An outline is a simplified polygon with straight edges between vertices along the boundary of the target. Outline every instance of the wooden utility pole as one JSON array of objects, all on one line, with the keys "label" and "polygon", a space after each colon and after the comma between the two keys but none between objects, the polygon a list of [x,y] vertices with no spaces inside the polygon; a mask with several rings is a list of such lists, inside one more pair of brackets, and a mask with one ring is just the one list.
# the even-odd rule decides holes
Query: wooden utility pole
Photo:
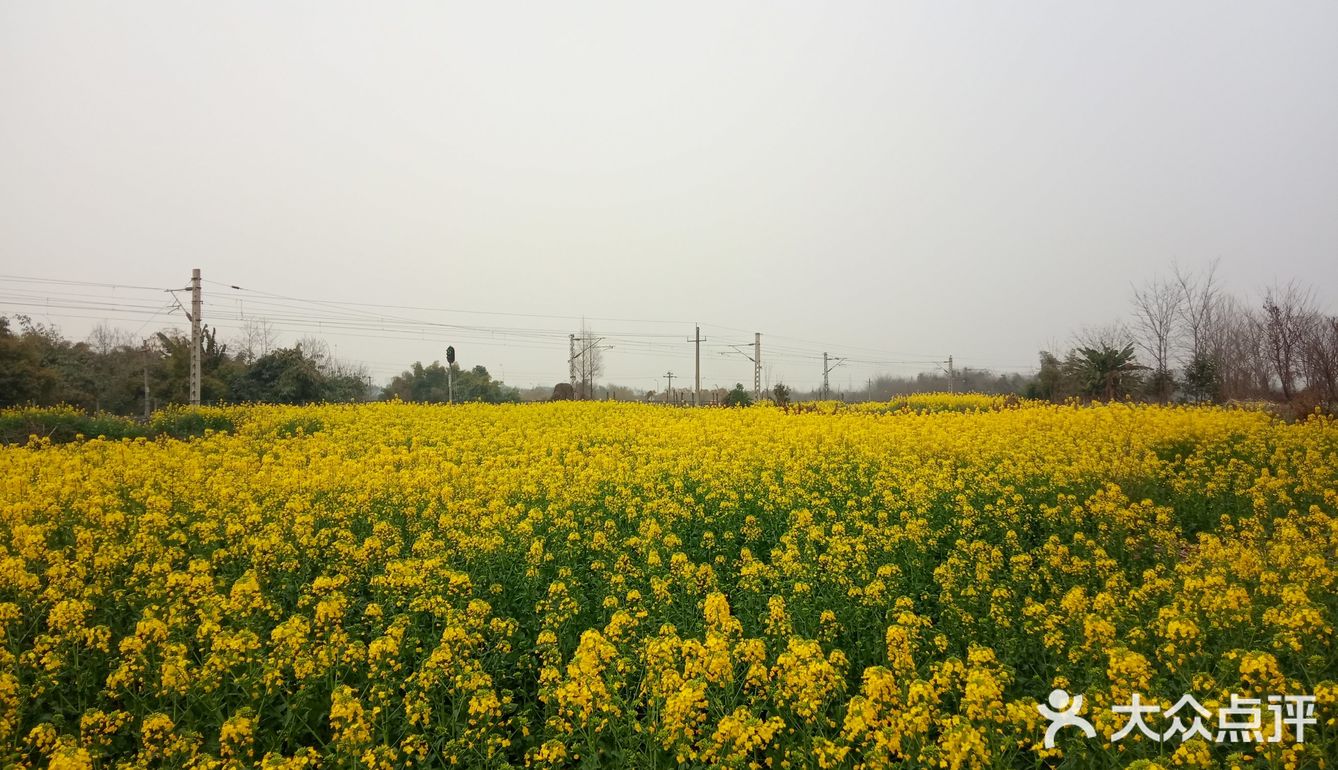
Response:
[{"label": "wooden utility pole", "polygon": [[198,267],[192,270],[191,288],[192,294],[191,328],[192,340],[189,392],[190,404],[197,406],[201,404],[201,364],[203,340],[202,336],[201,313],[202,300],[201,295],[201,272]]}]

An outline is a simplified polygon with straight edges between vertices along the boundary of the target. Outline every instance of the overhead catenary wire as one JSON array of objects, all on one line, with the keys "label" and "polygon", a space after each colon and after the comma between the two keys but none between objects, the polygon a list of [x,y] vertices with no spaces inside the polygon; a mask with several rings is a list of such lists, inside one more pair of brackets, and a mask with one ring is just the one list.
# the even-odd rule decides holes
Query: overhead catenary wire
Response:
[{"label": "overhead catenary wire", "polygon": [[[344,319],[334,316],[308,317],[284,313],[266,312],[260,315],[265,321],[300,331],[335,331],[353,336],[373,338],[442,339],[464,337],[471,339],[492,341],[498,344],[545,348],[543,344],[523,344],[561,339],[561,332],[553,330],[477,327],[447,324],[423,324],[367,323],[360,319]],[[11,305],[55,309],[104,311],[112,315],[145,316],[154,317],[165,310],[162,304],[131,305],[124,303],[77,302],[49,300],[36,301],[0,296],[0,301]],[[617,349],[652,355],[670,354],[682,351],[678,346],[653,339],[638,339],[634,333],[612,333],[608,335],[615,340]],[[243,328],[249,316],[218,305],[211,314],[214,328]],[[802,361],[821,360],[820,353],[785,349],[768,357],[775,360]],[[875,365],[911,365],[936,363],[932,360],[850,359],[851,363]],[[65,317],[96,318],[85,314],[59,314]]]},{"label": "overhead catenary wire", "polygon": [[102,287],[117,289],[129,289],[153,291],[167,291],[168,287],[112,283],[29,276],[24,276],[9,274],[0,274],[0,279],[20,282]]},{"label": "overhead catenary wire", "polygon": [[331,305],[343,305],[359,307],[376,307],[403,310],[518,317],[541,318],[569,321],[579,321],[583,320],[607,322],[661,324],[670,325],[682,325],[692,323],[684,320],[644,319],[574,315],[566,315],[474,310],[428,306],[403,305],[354,301],[316,300],[283,295],[242,287],[238,285],[207,281],[239,291],[256,293],[289,300]]},{"label": "overhead catenary wire", "polygon": [[[402,310],[416,310],[468,314],[477,314],[567,320],[583,320],[659,324],[688,325],[687,321],[655,319],[636,319],[609,317],[583,316],[467,310],[438,307],[343,301],[306,299],[241,287],[237,285],[209,281],[239,291],[255,293],[288,300],[330,306],[375,307]],[[942,356],[891,351],[868,347],[819,341],[771,333],[770,338],[796,341],[821,348],[841,350],[860,350],[899,358],[891,363],[936,363],[943,360]],[[674,334],[655,335],[648,333],[624,334],[601,332],[601,336],[629,336],[644,337],[651,336],[678,337]],[[752,333],[738,328],[707,322],[701,326]],[[768,346],[780,352],[784,350],[784,346]],[[811,353],[816,360],[821,358],[820,353]]]},{"label": "overhead catenary wire", "polygon": [[[436,327],[463,331],[474,330],[497,334],[531,335],[538,337],[558,337],[566,334],[565,330],[524,327],[502,327],[442,322],[363,311],[362,307],[402,310],[418,310],[436,312],[570,320],[579,320],[583,316],[455,309],[442,307],[312,299],[242,287],[238,285],[205,279],[205,283],[274,299],[310,304],[327,308],[323,314],[313,315],[309,309],[283,302],[268,302],[252,299],[250,303],[262,307],[300,310],[303,315],[333,322],[375,321],[378,326],[395,323]],[[886,360],[891,363],[930,361],[939,361],[943,358],[901,353],[873,348],[812,340],[773,333],[772,338],[783,340],[787,339],[815,346],[814,348],[779,345],[770,346],[777,354],[788,353],[820,359],[819,349],[862,350],[900,357]],[[31,278],[36,280],[83,285],[173,292],[183,289],[127,285],[99,282]],[[596,320],[637,323],[689,325],[687,321],[590,316],[584,316],[589,320]],[[657,337],[678,338],[678,334],[670,333],[601,331],[601,336],[646,339]],[[736,327],[708,322],[701,324],[706,327],[742,331]],[[264,314],[269,319],[281,314],[271,312]],[[212,300],[216,305],[221,299],[216,297]],[[333,314],[330,309],[343,310]]]},{"label": "overhead catenary wire", "polygon": [[[271,298],[341,309],[369,320],[440,326],[444,328],[469,328],[503,332],[531,332],[543,334],[565,334],[564,331],[527,328],[490,327],[479,325],[449,323],[391,316],[383,313],[371,313],[359,309],[366,307],[399,310],[414,310],[432,312],[504,316],[573,321],[582,320],[691,326],[691,321],[681,320],[524,313],[489,310],[471,310],[445,307],[306,298],[255,289],[225,282],[203,279],[204,283]],[[788,347],[793,351],[815,356],[820,349],[859,350],[895,357],[888,360],[941,361],[943,357],[822,341],[779,334],[768,334],[769,338],[799,342],[811,347],[798,348],[772,344],[769,348],[783,353]],[[185,287],[160,287],[100,282],[4,275],[0,278],[88,286],[137,289],[151,291],[180,291]],[[676,333],[628,332],[601,332],[602,336],[652,337],[678,338]],[[751,334],[751,331],[712,322],[703,322],[701,326]],[[299,306],[287,305],[290,310]],[[216,297],[212,301],[216,303],[221,299]],[[347,320],[352,316],[339,316]]]},{"label": "overhead catenary wire", "polygon": [[[501,349],[556,351],[570,334],[570,322],[582,320],[654,326],[675,325],[690,327],[690,322],[659,319],[474,310],[420,305],[318,299],[246,287],[237,284],[203,278],[202,283],[225,290],[210,293],[207,323],[213,329],[244,330],[251,321],[263,320],[279,333],[427,342],[471,342]],[[148,293],[167,293],[178,304],[175,292],[185,288],[7,275],[1,277],[27,285],[0,287],[0,305],[40,308],[50,316],[74,318],[137,318],[141,330],[168,309]],[[835,351],[860,372],[881,368],[905,369],[936,366],[946,358],[773,334],[767,352],[767,367],[779,364],[800,369],[799,382],[815,379],[820,370],[808,375],[810,364],[821,360],[823,350]],[[652,329],[616,328],[598,333],[611,344],[616,358],[662,358],[688,355],[681,333]],[[508,317],[560,322],[562,326],[537,324],[498,325],[423,318],[423,313]],[[754,333],[730,325],[702,322],[702,330],[721,330],[722,337],[733,337],[725,332]],[[703,340],[701,344],[720,351],[751,344],[749,340],[714,342]],[[110,296],[89,293],[98,288],[107,290]],[[707,380],[720,375],[702,372]]]}]

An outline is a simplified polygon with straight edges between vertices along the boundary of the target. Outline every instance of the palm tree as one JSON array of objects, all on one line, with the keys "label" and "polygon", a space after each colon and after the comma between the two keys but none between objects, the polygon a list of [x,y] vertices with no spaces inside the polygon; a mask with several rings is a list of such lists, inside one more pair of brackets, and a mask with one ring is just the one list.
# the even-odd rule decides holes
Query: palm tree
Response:
[{"label": "palm tree", "polygon": [[1085,396],[1110,401],[1125,397],[1138,385],[1138,372],[1148,368],[1137,363],[1133,343],[1118,348],[1103,343],[1095,346],[1078,348],[1066,363],[1071,375]]}]

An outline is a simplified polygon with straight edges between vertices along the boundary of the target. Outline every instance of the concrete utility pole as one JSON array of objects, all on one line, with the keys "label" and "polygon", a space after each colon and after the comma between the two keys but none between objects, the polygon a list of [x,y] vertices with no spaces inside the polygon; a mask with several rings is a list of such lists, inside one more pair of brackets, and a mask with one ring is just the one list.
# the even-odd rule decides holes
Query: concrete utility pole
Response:
[{"label": "concrete utility pole", "polygon": [[575,392],[577,375],[576,368],[576,353],[575,346],[576,336],[572,333],[569,337],[569,370],[570,384],[573,390],[573,397],[575,397]]},{"label": "concrete utility pole", "polygon": [[842,364],[846,360],[843,358],[832,359],[833,363],[829,364],[829,357],[827,352],[823,352],[823,375],[822,396],[825,401],[829,396],[829,375],[832,370]]},{"label": "concrete utility pole", "polygon": [[144,365],[143,369],[144,379],[143,385],[144,397],[144,418],[146,423],[150,420],[151,416],[150,387],[149,389],[149,348],[147,337],[143,342]]},{"label": "concrete utility pole", "polygon": [[706,340],[700,336],[700,327],[696,325],[694,338],[691,341],[695,343],[695,374],[693,404],[695,406],[700,406],[700,362],[701,342]]},{"label": "concrete utility pole", "polygon": [[666,373],[667,383],[665,398],[665,403],[669,404],[672,392],[672,381],[674,374],[670,371]]},{"label": "concrete utility pole", "polygon": [[753,400],[761,400],[761,332],[753,332]]},{"label": "concrete utility pole", "polygon": [[189,392],[190,404],[198,406],[201,402],[201,362],[203,341],[202,337],[201,314],[202,299],[201,294],[201,272],[198,267],[192,270],[191,286],[192,300],[191,322],[192,326],[192,341]]},{"label": "concrete utility pole", "polygon": [[[578,337],[573,334],[570,338],[571,349],[570,362],[570,374],[575,400],[593,400],[595,388],[593,364],[585,357],[603,341],[605,337]],[[584,387],[587,383],[588,377],[590,393],[583,394],[576,390],[578,360],[580,361],[579,371],[580,381]],[[575,344],[578,341],[585,343],[580,351],[575,350]],[[604,346],[600,349],[611,349],[612,346]]]},{"label": "concrete utility pole", "polygon": [[950,355],[948,359],[948,372],[950,388],[951,392],[956,393],[957,389],[955,369],[952,355]]},{"label": "concrete utility pole", "polygon": [[[763,394],[762,385],[761,340],[761,333],[755,333],[752,355],[748,354],[744,345],[727,345],[735,352],[743,356],[754,363],[754,372],[753,395],[755,401],[760,400]],[[730,355],[729,353],[721,351],[720,355]]]}]

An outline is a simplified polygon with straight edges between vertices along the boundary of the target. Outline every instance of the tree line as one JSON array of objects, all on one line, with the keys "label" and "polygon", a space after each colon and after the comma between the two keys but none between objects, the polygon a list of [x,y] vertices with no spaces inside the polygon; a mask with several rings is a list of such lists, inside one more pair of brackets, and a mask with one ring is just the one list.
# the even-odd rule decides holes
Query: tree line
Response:
[{"label": "tree line", "polygon": [[1040,351],[1040,364],[1029,395],[1057,401],[1075,397],[1106,400],[1138,399],[1156,402],[1218,403],[1260,400],[1282,402],[1296,414],[1338,407],[1338,317],[1321,310],[1312,290],[1297,281],[1266,287],[1254,302],[1227,291],[1219,280],[1215,263],[1197,273],[1173,267],[1169,277],[1156,277],[1132,288],[1129,318],[1079,333],[1067,352]]},{"label": "tree line", "polygon": [[[825,397],[851,401],[881,401],[915,392],[946,391],[1012,394],[1059,402],[1071,399],[1209,403],[1267,400],[1285,404],[1293,415],[1338,407],[1338,317],[1320,310],[1312,290],[1297,282],[1267,287],[1252,301],[1225,290],[1214,265],[1196,273],[1173,267],[1169,274],[1132,287],[1128,317],[1077,333],[1067,348],[1040,350],[1037,371],[1027,374],[950,367],[909,377],[873,376],[861,388],[827,394],[780,391],[765,394],[774,402]],[[289,347],[277,347],[273,329],[263,321],[254,321],[231,344],[217,340],[216,329],[204,328],[201,393],[203,403],[274,403],[353,402],[395,398],[412,402],[479,401],[492,403],[573,399],[655,400],[657,394],[614,385],[596,385],[603,368],[604,339],[585,326],[573,340],[572,370],[577,383],[520,391],[492,378],[485,367],[414,363],[381,388],[373,385],[364,367],[340,362],[321,339],[307,338]],[[69,404],[93,412],[133,415],[188,401],[191,338],[175,330],[162,331],[141,343],[125,332],[101,324],[83,341],[66,340],[56,328],[18,316],[0,318],[0,406]],[[743,405],[741,386],[714,394],[706,402]]]},{"label": "tree line", "polygon": [[[70,405],[90,411],[133,416],[189,400],[191,339],[175,329],[160,332],[140,342],[126,332],[101,324],[83,341],[68,340],[55,328],[20,315],[11,318],[0,316],[0,407]],[[408,401],[445,402],[453,395],[455,401],[518,402],[520,393],[493,379],[482,365],[466,370],[452,364],[450,377],[442,364],[416,362],[384,387],[373,386],[365,368],[337,360],[323,340],[309,337],[289,347],[276,347],[274,331],[263,322],[248,324],[240,338],[231,344],[219,340],[215,328],[204,327],[201,360],[201,402],[208,404],[257,402],[289,404],[368,401],[395,398]]]}]

